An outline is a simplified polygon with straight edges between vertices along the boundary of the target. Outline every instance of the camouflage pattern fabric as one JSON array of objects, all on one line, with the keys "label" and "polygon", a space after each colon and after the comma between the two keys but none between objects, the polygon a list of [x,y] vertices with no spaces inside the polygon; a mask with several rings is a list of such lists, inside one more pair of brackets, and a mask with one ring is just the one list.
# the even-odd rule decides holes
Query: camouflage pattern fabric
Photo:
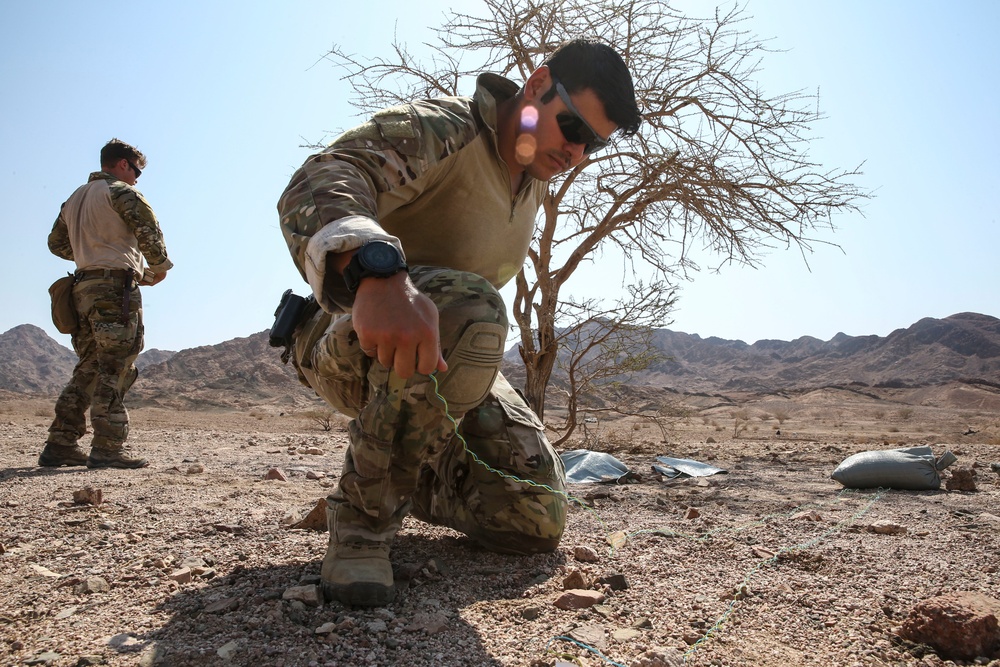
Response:
[{"label": "camouflage pattern fabric", "polygon": [[[429,376],[418,374],[405,381],[362,352],[348,314],[335,317],[320,311],[298,331],[293,357],[302,377],[331,405],[354,418],[349,425],[350,444],[337,490],[327,500],[336,509],[338,537],[389,542],[409,512],[424,520],[464,532],[489,549],[512,553],[533,553],[555,549],[565,526],[567,505],[562,461],[545,437],[541,422],[499,373],[500,355],[481,389],[467,387],[478,402],[463,414],[460,397],[448,408],[467,444],[460,441]],[[502,298],[486,280],[473,274],[441,268],[415,267],[409,272],[415,285],[435,302],[440,312],[442,353],[449,362],[449,372],[436,377],[443,387],[453,371],[452,353],[465,332],[479,324],[504,332],[508,327]],[[472,453],[504,475],[493,473],[474,461]]]},{"label": "camouflage pattern fabric", "polygon": [[55,406],[55,418],[50,426],[47,442],[56,445],[73,446],[86,432],[86,413],[89,408],[94,434],[91,448],[113,450],[119,449],[128,437],[129,419],[123,399],[138,375],[134,362],[144,345],[141,296],[139,288],[133,283],[129,297],[129,311],[126,323],[122,323],[123,292],[128,287],[122,278],[88,278],[77,282],[72,291],[80,322],[80,330],[72,336],[72,344],[79,358],[69,382],[60,395]]},{"label": "camouflage pattern fabric", "polygon": [[[168,258],[163,236],[159,224],[149,203],[137,189],[105,172],[92,172],[88,179],[88,183],[98,180],[105,180],[109,187],[112,207],[135,235],[139,249],[148,264],[158,273],[168,270],[174,265]],[[71,246],[67,225],[61,210],[48,237],[48,247],[53,254],[64,259],[74,261],[74,254]],[[141,273],[141,267],[134,267],[137,273]]]},{"label": "camouflage pattern fabric", "polygon": [[526,174],[516,195],[512,196],[510,174],[495,145],[497,104],[517,93],[518,85],[495,74],[480,75],[474,96],[417,101],[378,112],[371,120],[338,136],[326,150],[309,157],[293,175],[277,205],[282,232],[295,264],[321,306],[331,312],[349,307],[351,299],[338,272],[325,270],[328,253],[348,252],[375,238],[399,247],[409,265],[444,266],[481,275],[498,288],[513,278],[522,267],[535,225],[537,212],[549,185]]}]

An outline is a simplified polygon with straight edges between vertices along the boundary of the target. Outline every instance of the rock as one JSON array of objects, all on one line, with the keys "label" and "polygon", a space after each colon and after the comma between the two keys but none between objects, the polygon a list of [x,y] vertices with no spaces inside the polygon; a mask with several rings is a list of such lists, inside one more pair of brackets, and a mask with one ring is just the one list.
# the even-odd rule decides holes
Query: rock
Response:
[{"label": "rock", "polygon": [[328,622],[318,627],[314,630],[314,634],[323,635],[330,634],[335,631],[337,626],[336,623]]},{"label": "rock", "polygon": [[204,613],[215,614],[220,614],[236,610],[239,606],[239,601],[234,598],[224,598],[211,602],[203,608]]},{"label": "rock", "polygon": [[69,617],[74,615],[79,607],[73,606],[64,609],[57,613],[54,617],[57,620],[61,620]]},{"label": "rock", "polygon": [[213,525],[214,529],[219,532],[223,532],[235,534],[242,534],[245,532],[245,528],[237,524],[225,524],[219,523]]},{"label": "rock", "polygon": [[568,636],[593,648],[602,649],[606,648],[606,630],[600,625],[583,625],[572,629],[568,634]]},{"label": "rock", "polygon": [[537,619],[541,616],[542,612],[541,608],[537,606],[532,606],[522,609],[520,612],[521,617],[527,620],[532,621]]},{"label": "rock", "polygon": [[959,491],[974,492],[977,490],[975,480],[977,473],[972,467],[956,467],[951,469],[951,475],[946,482],[946,489],[950,491]]},{"label": "rock", "polygon": [[406,626],[405,630],[409,632],[416,632],[423,631],[429,635],[437,634],[443,630],[448,626],[448,619],[446,615],[440,612],[420,612],[415,614],[411,623]]},{"label": "rock", "polygon": [[822,521],[822,517],[817,511],[813,510],[807,510],[795,514],[790,517],[793,520],[805,520],[818,522]]},{"label": "rock", "polygon": [[588,546],[576,546],[573,553],[575,559],[580,562],[595,563],[599,561],[599,556],[595,550]]},{"label": "rock", "polygon": [[204,466],[200,463],[195,463],[187,467],[186,474],[190,475],[203,473],[205,470]]},{"label": "rock", "polygon": [[439,575],[446,575],[448,572],[448,568],[444,560],[438,557],[432,557],[426,563],[425,567],[428,572]]},{"label": "rock", "polygon": [[289,528],[295,529],[312,530],[324,533],[327,529],[327,517],[326,512],[328,504],[325,498],[320,498],[307,516],[289,526]]},{"label": "rock", "polygon": [[978,592],[955,592],[921,601],[911,611],[897,633],[901,638],[917,643],[927,644],[935,648],[942,658],[953,660],[973,660],[982,656],[1000,658],[1000,601]]},{"label": "rock", "polygon": [[685,515],[685,519],[692,520],[697,518],[701,516],[700,512],[694,507],[688,507]]},{"label": "rock", "polygon": [[73,492],[73,502],[76,504],[87,504],[95,506],[99,506],[103,500],[103,494],[101,489],[95,489],[89,486]]},{"label": "rock", "polygon": [[187,567],[182,567],[175,570],[167,575],[169,579],[173,580],[180,584],[188,583],[193,579],[191,569]]},{"label": "rock", "polygon": [[29,565],[36,575],[46,578],[53,579],[61,578],[62,575],[52,571],[42,566],[33,563]]},{"label": "rock", "polygon": [[53,651],[46,651],[24,661],[24,665],[49,665],[60,659],[62,657],[60,654]]},{"label": "rock", "polygon": [[754,546],[750,548],[754,556],[759,558],[768,559],[774,558],[776,553],[762,547]]},{"label": "rock", "polygon": [[907,533],[907,528],[899,524],[889,521],[881,520],[873,523],[868,526],[869,531],[877,534],[888,535],[901,535]]},{"label": "rock", "polygon": [[313,480],[317,480],[324,479],[327,475],[324,473],[319,471],[309,470],[305,475],[307,479]]},{"label": "rock", "polygon": [[281,469],[277,468],[271,468],[264,474],[263,479],[266,480],[270,480],[287,481],[287,476]]},{"label": "rock", "polygon": [[613,631],[612,633],[612,637],[615,641],[622,642],[632,642],[642,636],[642,632],[633,628],[621,628]]},{"label": "rock", "polygon": [[625,576],[619,573],[612,573],[607,575],[603,576],[598,579],[599,584],[607,586],[614,591],[618,591],[627,590],[629,587]]},{"label": "rock", "polygon": [[574,610],[583,609],[594,605],[599,604],[605,600],[605,596],[599,592],[591,590],[574,589],[565,591],[560,597],[555,600],[554,604],[557,608],[565,610]]},{"label": "rock", "polygon": [[283,592],[282,599],[287,600],[298,601],[310,606],[319,606],[322,602],[322,594],[319,586],[312,584],[311,585],[297,586],[290,587]]},{"label": "rock", "polygon": [[224,660],[230,660],[239,649],[239,645],[237,641],[233,640],[228,642],[219,648],[216,652],[218,656]]},{"label": "rock", "polygon": [[589,588],[587,580],[582,572],[576,569],[572,569],[569,573],[563,580],[563,590],[580,589],[584,589]]},{"label": "rock", "polygon": [[300,453],[308,455],[320,456],[324,454],[324,450],[318,447],[311,446],[299,450]]},{"label": "rock", "polygon": [[95,577],[88,577],[79,582],[74,588],[75,594],[88,594],[106,592],[110,591],[110,585],[104,578],[93,576]]},{"label": "rock", "polygon": [[675,649],[660,647],[648,650],[631,663],[630,667],[682,667],[685,663],[684,655]]}]

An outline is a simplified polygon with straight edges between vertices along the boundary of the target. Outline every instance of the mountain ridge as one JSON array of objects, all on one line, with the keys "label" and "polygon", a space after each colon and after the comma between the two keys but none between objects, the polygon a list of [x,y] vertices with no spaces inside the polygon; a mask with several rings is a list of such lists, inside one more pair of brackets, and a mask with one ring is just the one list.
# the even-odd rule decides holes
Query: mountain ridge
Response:
[{"label": "mountain ridge", "polygon": [[[665,359],[626,380],[631,384],[661,388],[684,393],[745,392],[764,393],[829,386],[916,387],[960,381],[980,381],[990,384],[1000,384],[1000,319],[977,313],[958,313],[942,319],[925,318],[882,337],[876,335],[850,336],[840,332],[826,342],[807,335],[788,341],[765,339],[752,343],[660,329],[653,335],[653,343]],[[152,349],[139,356],[140,377],[129,396],[130,404],[186,409],[221,409],[262,404],[307,406],[319,404],[313,392],[298,381],[294,368],[279,361],[280,351],[268,346],[266,330],[250,336],[174,352]],[[0,335],[0,391],[16,394],[56,395],[68,379],[76,360],[75,354],[32,324],[22,324]],[[505,355],[504,371],[515,384],[524,374],[516,347]]]}]

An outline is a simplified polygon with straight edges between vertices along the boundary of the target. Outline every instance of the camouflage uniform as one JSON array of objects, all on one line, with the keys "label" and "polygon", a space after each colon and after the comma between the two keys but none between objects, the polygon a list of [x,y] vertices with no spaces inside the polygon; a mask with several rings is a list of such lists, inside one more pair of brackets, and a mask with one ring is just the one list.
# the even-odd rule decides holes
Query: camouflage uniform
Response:
[{"label": "camouflage uniform", "polygon": [[[282,230],[296,264],[321,306],[296,332],[293,358],[302,380],[334,407],[353,418],[349,428],[350,445],[337,490],[327,499],[331,508],[331,544],[357,539],[388,544],[407,514],[464,532],[489,549],[511,553],[531,553],[555,549],[565,526],[564,472],[560,458],[545,438],[542,424],[499,372],[508,325],[505,306],[497,290],[518,272],[524,260],[547,184],[526,175],[520,191],[512,199],[508,169],[495,148],[496,101],[514,95],[517,85],[499,76],[481,75],[475,96],[430,100],[385,110],[363,125],[345,133],[297,171],[278,204]],[[404,251],[415,286],[438,306],[442,353],[450,370],[433,378],[418,374],[405,381],[362,352],[349,313],[352,295],[344,288],[340,273],[325,270],[328,254],[349,251],[372,239],[386,240]]]},{"label": "camouflage uniform", "polygon": [[131,186],[104,172],[96,172],[64,204],[49,236],[48,243],[52,254],[77,263],[77,278],[73,288],[73,296],[80,323],[80,330],[72,336],[72,345],[79,358],[69,382],[57,400],[54,419],[49,429],[47,444],[72,448],[86,432],[86,412],[89,407],[94,434],[92,449],[112,451],[121,449],[128,436],[129,422],[123,399],[139,373],[133,363],[144,346],[141,295],[135,278],[143,276],[143,259],[149,262],[151,270],[158,274],[171,268],[160,228],[151,208],[142,195]]}]

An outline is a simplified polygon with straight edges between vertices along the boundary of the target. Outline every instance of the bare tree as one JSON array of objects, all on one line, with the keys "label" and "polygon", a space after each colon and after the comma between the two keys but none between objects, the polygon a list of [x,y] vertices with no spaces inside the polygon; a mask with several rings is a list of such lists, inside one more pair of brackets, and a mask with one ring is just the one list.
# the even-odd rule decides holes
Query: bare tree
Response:
[{"label": "bare tree", "polygon": [[[767,95],[754,81],[768,47],[742,27],[746,17],[739,6],[700,19],[682,15],[664,0],[484,0],[482,13],[451,12],[437,33],[438,44],[428,44],[431,64],[424,65],[396,38],[392,57],[360,58],[335,47],[327,56],[343,69],[362,113],[417,97],[459,94],[459,85],[481,70],[495,71],[523,81],[561,41],[581,35],[598,37],[616,46],[633,73],[644,122],[639,134],[615,141],[610,149],[590,156],[572,171],[553,181],[540,213],[526,266],[517,276],[513,312],[520,336],[519,349],[526,368],[526,397],[540,417],[544,417],[547,389],[558,362],[571,371],[578,369],[578,388],[597,381],[598,375],[584,369],[594,357],[594,345],[582,343],[585,332],[606,340],[633,341],[632,359],[653,361],[648,339],[634,339],[636,330],[668,326],[677,283],[700,269],[691,252],[709,251],[715,270],[729,262],[758,266],[765,250],[778,246],[794,247],[806,256],[820,231],[832,229],[831,214],[855,210],[868,195],[852,183],[859,170],[827,169],[809,159],[809,132],[822,117],[816,97],[799,91]],[[566,296],[567,283],[583,267],[606,256],[620,258],[622,273],[634,286],[622,285],[625,297],[608,306],[596,301],[574,302]],[[617,344],[594,343],[613,357],[624,353]],[[560,343],[580,341],[562,352],[569,360],[560,363]]]}]

